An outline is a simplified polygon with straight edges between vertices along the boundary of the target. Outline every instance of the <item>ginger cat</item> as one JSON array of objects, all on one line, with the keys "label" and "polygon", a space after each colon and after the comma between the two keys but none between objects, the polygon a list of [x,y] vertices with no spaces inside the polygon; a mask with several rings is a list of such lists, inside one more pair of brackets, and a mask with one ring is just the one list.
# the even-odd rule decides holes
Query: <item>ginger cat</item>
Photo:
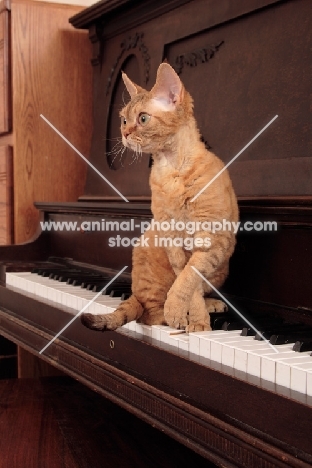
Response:
[{"label": "ginger cat", "polygon": [[[194,267],[218,289],[227,278],[229,261],[235,246],[235,235],[233,230],[208,231],[201,228],[203,222],[238,222],[238,211],[237,202],[228,172],[224,171],[192,203],[192,198],[221,171],[224,165],[220,159],[206,149],[200,138],[193,112],[193,101],[170,64],[162,63],[158,69],[156,82],[151,91],[147,91],[135,84],[123,73],[123,80],[132,100],[121,110],[121,131],[123,145],[135,151],[152,153],[153,163],[150,178],[152,194],[152,211],[155,222],[171,222],[169,231],[164,223],[162,231],[150,229],[143,234],[148,246],[138,246],[133,249],[132,296],[120,304],[113,313],[102,315],[82,314],[82,321],[87,327],[97,330],[113,330],[132,320],[147,324],[167,324],[172,327],[184,329],[188,332],[204,330],[210,330],[209,312],[226,310],[225,304],[218,299],[203,297],[211,293],[211,289],[192,268]],[[197,222],[198,229],[192,234],[176,229],[190,222]],[[168,239],[167,247],[158,247],[155,243],[156,236]],[[194,244],[190,247],[185,240],[190,238]]]}]

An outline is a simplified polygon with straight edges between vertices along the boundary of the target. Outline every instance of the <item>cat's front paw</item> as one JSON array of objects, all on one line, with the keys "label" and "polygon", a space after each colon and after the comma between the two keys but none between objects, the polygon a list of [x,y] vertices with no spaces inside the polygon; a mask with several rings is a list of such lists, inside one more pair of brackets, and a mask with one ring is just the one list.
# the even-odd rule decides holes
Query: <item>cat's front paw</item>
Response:
[{"label": "cat's front paw", "polygon": [[99,315],[88,313],[83,313],[81,316],[81,320],[82,324],[89,328],[93,330],[103,331],[108,330],[115,330],[119,326],[116,321],[115,317],[111,314],[103,315]]},{"label": "cat's front paw", "polygon": [[210,325],[204,322],[202,323],[198,323],[190,324],[186,327],[186,331],[187,333],[199,331],[210,331],[211,329]]},{"label": "cat's front paw", "polygon": [[168,296],[164,306],[164,316],[167,323],[170,327],[178,329],[185,329],[188,325],[187,312],[188,314],[188,307],[184,301],[176,296],[173,292]]}]

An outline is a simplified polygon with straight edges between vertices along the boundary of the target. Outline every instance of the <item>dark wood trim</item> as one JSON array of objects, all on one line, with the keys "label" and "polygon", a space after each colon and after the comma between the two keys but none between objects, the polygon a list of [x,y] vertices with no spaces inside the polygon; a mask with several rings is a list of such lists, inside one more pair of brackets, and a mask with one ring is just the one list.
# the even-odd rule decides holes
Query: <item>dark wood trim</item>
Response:
[{"label": "dark wood trim", "polygon": [[[86,9],[69,19],[69,22],[76,28],[87,29],[96,21],[101,27],[103,31],[103,37],[108,38],[134,28],[166,13],[185,4],[189,3],[193,0],[171,0],[167,2],[158,2],[158,0],[143,0],[135,1],[131,0],[118,2],[115,0],[109,1],[103,0]],[[223,8],[221,13],[222,17],[216,19],[210,24],[206,24],[207,28],[226,21],[242,16],[251,12],[285,0],[240,0],[238,9],[235,1],[235,13],[234,17],[231,7],[230,2],[225,14]],[[210,8],[209,3],[206,8]]]},{"label": "dark wood trim", "polygon": [[[238,200],[241,218],[249,219],[251,215],[254,220],[258,215],[267,219],[276,220],[279,224],[295,226],[293,223],[308,226],[312,226],[312,196],[296,197],[269,197],[239,198]],[[73,202],[62,203],[36,202],[35,205],[37,209],[51,213],[66,213],[71,214],[78,213],[84,215],[109,215],[113,217],[120,216],[126,216],[130,218],[134,216],[151,218],[150,200],[147,197],[144,201],[140,198],[130,201],[129,203],[123,202],[118,198],[113,198],[110,200],[104,200]],[[291,224],[288,217],[291,216]]]},{"label": "dark wood trim", "polygon": [[135,0],[102,0],[70,18],[69,21],[75,28],[85,29],[89,28],[90,24],[101,17],[102,21],[107,24],[110,16],[118,15],[118,23],[124,27],[129,27],[129,21],[130,19],[128,13],[130,9],[136,12],[134,16],[138,15],[135,21],[131,14],[131,26],[135,27],[143,22],[147,21],[191,1],[192,0],[170,0],[167,2],[159,2],[156,0]]},{"label": "dark wood trim", "polygon": [[112,216],[127,215],[127,217],[136,216],[146,216],[150,218],[152,216],[150,208],[150,203],[142,203],[110,202],[72,202],[58,203],[36,202],[35,205],[39,210],[46,211],[50,213],[71,213],[92,214],[106,214],[110,213]]}]

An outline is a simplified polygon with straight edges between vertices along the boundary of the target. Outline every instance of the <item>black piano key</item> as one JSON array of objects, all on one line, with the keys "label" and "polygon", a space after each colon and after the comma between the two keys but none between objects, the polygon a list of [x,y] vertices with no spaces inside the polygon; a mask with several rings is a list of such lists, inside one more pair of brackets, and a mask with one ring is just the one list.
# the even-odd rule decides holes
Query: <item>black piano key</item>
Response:
[{"label": "black piano key", "polygon": [[237,321],[233,320],[228,322],[229,321],[224,322],[222,326],[222,330],[229,331],[242,330],[242,329],[244,325],[245,324],[241,321]]},{"label": "black piano key", "polygon": [[97,278],[93,278],[89,277],[84,280],[81,284],[81,287],[90,290],[92,290],[93,287],[99,285],[99,290],[105,286],[111,279],[112,278],[108,277],[101,276]]},{"label": "black piano key", "polygon": [[259,317],[259,316],[254,319],[249,320],[253,324],[254,328],[253,328],[249,326],[245,326],[242,330],[241,336],[256,336],[257,333],[255,329],[259,330],[259,331],[278,326],[281,326],[283,323],[283,319],[279,317],[273,317],[265,316]]},{"label": "black piano key", "polygon": [[[103,281],[95,282],[91,282],[87,285],[86,289],[94,292],[98,292],[102,290],[109,282],[109,280],[101,280]],[[112,285],[111,285],[107,288],[109,289]],[[107,294],[106,292],[105,294]]]},{"label": "black piano key", "polygon": [[120,290],[112,289],[110,292],[109,296],[112,297],[120,297],[124,294],[128,292],[127,291],[125,287],[124,289]]},{"label": "black piano key", "polygon": [[305,329],[300,331],[299,331],[287,334],[282,334],[272,335],[270,339],[270,343],[274,345],[279,345],[291,343],[295,343],[298,339],[311,339],[312,334],[312,330],[308,328]]},{"label": "black piano key", "polygon": [[222,325],[227,321],[230,321],[235,319],[235,315],[225,312],[227,313],[222,313],[212,312],[214,313],[210,313],[210,319],[211,329],[214,330],[220,330],[222,329]]},{"label": "black piano key", "polygon": [[39,274],[48,277],[53,280],[61,282],[65,282],[74,286],[85,288],[90,291],[97,292],[103,290],[103,294],[113,297],[122,297],[120,296],[129,297],[131,294],[131,284],[125,280],[120,279],[112,284],[104,290],[103,289],[110,281],[113,277],[103,274],[99,274],[95,272],[88,271],[75,268],[69,268],[61,265],[53,267],[49,266],[41,268],[34,268],[33,270],[34,274]]},{"label": "black piano key", "polygon": [[131,295],[131,293],[123,293],[121,296],[121,301],[127,300]]},{"label": "black piano key", "polygon": [[[57,269],[53,270],[46,270],[43,275],[43,276],[47,276],[51,279],[55,280],[59,280],[59,278],[65,276],[69,276],[70,272],[68,270],[60,269]],[[76,272],[72,272],[73,275]]]},{"label": "black piano key", "polygon": [[305,341],[306,340],[300,340],[296,341],[293,347],[293,350],[297,352],[303,352],[312,351],[312,343],[311,336],[310,338]]},{"label": "black piano key", "polygon": [[131,291],[131,289],[130,285],[128,286],[125,285],[119,288],[120,287],[114,287],[112,284],[111,286],[113,287],[108,288],[105,293],[110,295],[110,297],[121,297],[123,293],[126,293]]},{"label": "black piano key", "polygon": [[[46,277],[47,277],[53,274],[64,273],[69,271],[59,267],[45,267],[43,268],[37,268],[35,269],[36,274]],[[78,270],[74,270],[72,271],[76,271]],[[34,269],[33,270],[34,272]]]},{"label": "black piano key", "polygon": [[306,331],[306,327],[304,324],[300,323],[285,323],[278,326],[267,328],[259,329],[259,333],[256,334],[255,339],[260,341],[263,339],[260,334],[261,333],[264,338],[268,340],[270,340],[273,335],[289,335],[294,333],[295,332],[300,332],[300,331],[304,332]]},{"label": "black piano key", "polygon": [[85,283],[89,281],[96,280],[101,278],[100,276],[96,276],[84,275],[81,273],[80,275],[70,276],[67,281],[67,284],[71,284],[75,286],[81,286],[83,282],[84,283]]}]

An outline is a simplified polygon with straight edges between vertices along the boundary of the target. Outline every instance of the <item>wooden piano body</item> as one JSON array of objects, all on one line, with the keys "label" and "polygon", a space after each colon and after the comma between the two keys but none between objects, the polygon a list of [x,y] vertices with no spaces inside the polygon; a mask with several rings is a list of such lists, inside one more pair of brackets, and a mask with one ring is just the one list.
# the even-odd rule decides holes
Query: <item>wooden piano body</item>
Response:
[{"label": "wooden piano body", "polygon": [[[44,221],[71,221],[79,223],[106,220],[145,220],[151,217],[148,181],[150,162],[147,154],[136,164],[129,153],[122,161],[106,155],[113,149],[112,139],[118,136],[119,112],[124,97],[120,70],[126,71],[133,80],[148,88],[153,84],[158,64],[165,58],[175,67],[195,101],[195,112],[204,140],[225,162],[229,161],[277,114],[277,119],[229,168],[239,200],[241,221],[277,221],[277,232],[239,232],[237,247],[231,263],[230,276],[221,291],[242,310],[272,311],[290,320],[312,324],[312,290],[309,282],[312,265],[312,192],[310,183],[312,163],[309,134],[309,117],[311,20],[309,0],[241,0],[234,2],[223,0],[172,0],[168,2],[123,0],[118,2],[100,2],[70,19],[74,26],[88,29],[93,48],[94,100],[94,130],[90,160],[130,202],[125,202],[93,171],[89,169],[85,191],[77,203],[37,203]],[[195,355],[180,355],[169,346],[130,331],[98,333],[85,329],[77,319],[40,357],[162,430],[220,466],[235,467],[309,467],[312,462],[311,438],[312,398],[247,375]],[[108,238],[119,233],[81,230],[70,232],[63,231],[43,231],[34,241],[23,245],[0,247],[0,329],[2,334],[36,355],[70,319],[66,308],[5,286],[5,271],[28,270],[51,257],[98,271],[118,271],[126,265],[131,269],[131,249],[108,247]]]}]

